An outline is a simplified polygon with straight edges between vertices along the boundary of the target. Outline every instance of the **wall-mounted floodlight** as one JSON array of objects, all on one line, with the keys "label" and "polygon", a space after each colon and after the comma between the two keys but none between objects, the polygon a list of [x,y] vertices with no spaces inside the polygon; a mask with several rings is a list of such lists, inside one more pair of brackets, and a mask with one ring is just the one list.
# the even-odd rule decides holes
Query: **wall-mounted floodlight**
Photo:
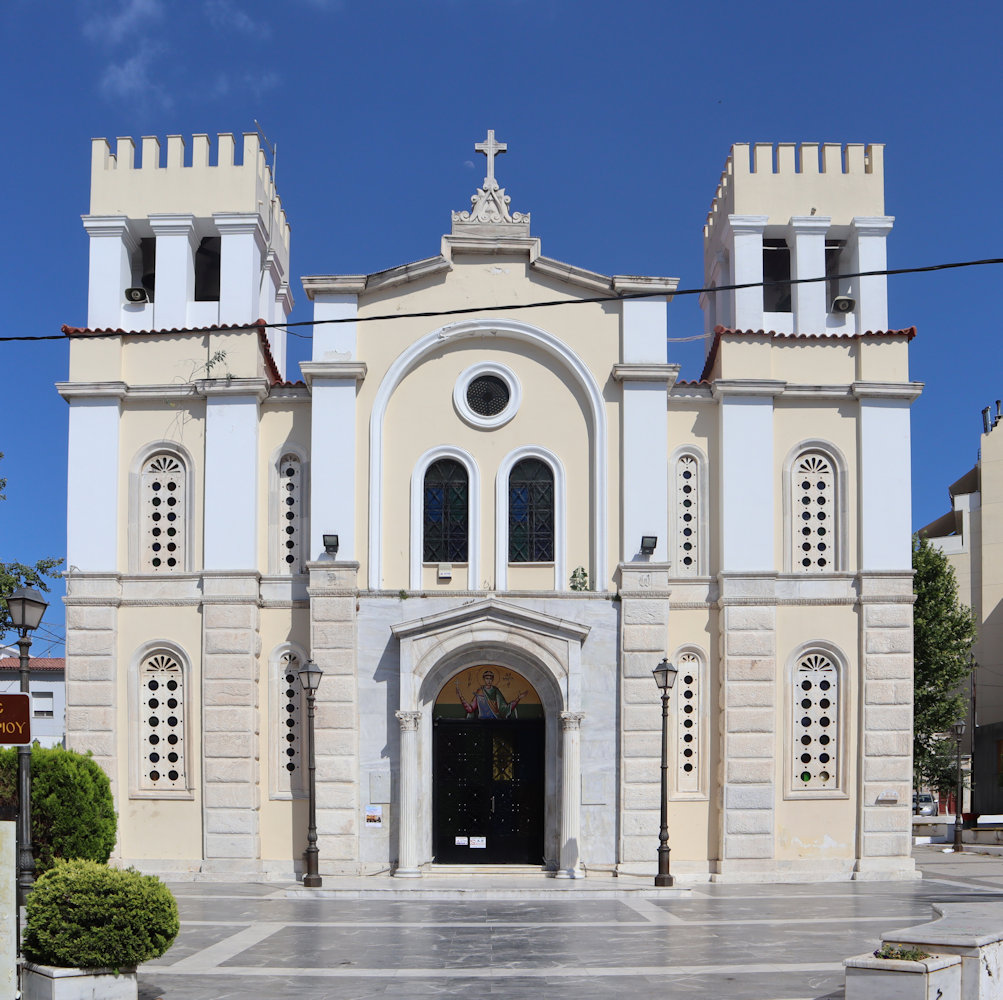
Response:
[{"label": "wall-mounted floodlight", "polygon": [[643,535],[641,539],[640,550],[641,554],[650,556],[654,553],[658,540],[657,536],[651,535]]},{"label": "wall-mounted floodlight", "polygon": [[325,553],[333,556],[337,554],[339,547],[339,538],[338,534],[323,534],[323,542]]}]

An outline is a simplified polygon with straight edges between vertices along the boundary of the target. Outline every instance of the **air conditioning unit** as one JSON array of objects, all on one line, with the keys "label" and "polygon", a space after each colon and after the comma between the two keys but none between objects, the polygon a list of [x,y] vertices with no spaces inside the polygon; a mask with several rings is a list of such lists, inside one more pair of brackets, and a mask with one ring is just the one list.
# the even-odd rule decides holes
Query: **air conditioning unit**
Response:
[{"label": "air conditioning unit", "polygon": [[835,297],[832,302],[830,311],[833,313],[844,314],[852,312],[855,308],[856,304],[856,300],[850,296],[841,295]]},{"label": "air conditioning unit", "polygon": [[125,298],[127,303],[132,304],[139,304],[149,301],[148,293],[145,288],[141,286],[130,287],[125,290]]}]

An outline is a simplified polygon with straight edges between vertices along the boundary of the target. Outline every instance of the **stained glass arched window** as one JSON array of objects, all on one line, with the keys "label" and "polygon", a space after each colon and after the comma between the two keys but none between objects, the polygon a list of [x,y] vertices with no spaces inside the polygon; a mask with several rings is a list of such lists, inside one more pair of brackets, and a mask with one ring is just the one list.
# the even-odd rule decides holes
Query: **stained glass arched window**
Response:
[{"label": "stained glass arched window", "polygon": [[792,698],[793,767],[792,786],[794,790],[814,791],[839,789],[839,669],[828,654],[820,651],[810,651],[800,656],[794,671]]},{"label": "stained glass arched window", "polygon": [[449,458],[436,460],[426,469],[423,488],[423,562],[467,562],[469,529],[469,487],[467,471],[460,462]]},{"label": "stained glass arched window", "polygon": [[510,472],[508,489],[509,493],[508,556],[509,562],[554,562],[555,538],[554,472],[545,462],[536,458],[526,458],[517,463]]}]

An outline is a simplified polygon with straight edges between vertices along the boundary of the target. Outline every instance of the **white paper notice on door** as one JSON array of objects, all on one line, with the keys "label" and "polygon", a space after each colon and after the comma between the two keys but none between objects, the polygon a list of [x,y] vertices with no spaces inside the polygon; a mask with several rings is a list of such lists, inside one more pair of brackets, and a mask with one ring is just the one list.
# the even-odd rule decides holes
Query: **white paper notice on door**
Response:
[{"label": "white paper notice on door", "polygon": [[455,836],[454,840],[455,846],[468,846],[468,836]]},{"label": "white paper notice on door", "polygon": [[479,837],[471,836],[469,839],[469,845],[471,849],[486,849],[486,837]]}]

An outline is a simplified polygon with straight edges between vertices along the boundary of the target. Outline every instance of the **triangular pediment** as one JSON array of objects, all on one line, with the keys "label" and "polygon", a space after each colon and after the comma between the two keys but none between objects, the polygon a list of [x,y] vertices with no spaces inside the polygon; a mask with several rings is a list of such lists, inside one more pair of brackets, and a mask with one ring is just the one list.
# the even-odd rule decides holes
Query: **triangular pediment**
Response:
[{"label": "triangular pediment", "polygon": [[589,633],[590,628],[577,622],[545,614],[536,610],[504,602],[491,597],[425,617],[414,619],[391,626],[391,631],[398,640],[425,638],[442,634],[484,623],[498,625],[513,630],[530,632],[582,643]]}]

